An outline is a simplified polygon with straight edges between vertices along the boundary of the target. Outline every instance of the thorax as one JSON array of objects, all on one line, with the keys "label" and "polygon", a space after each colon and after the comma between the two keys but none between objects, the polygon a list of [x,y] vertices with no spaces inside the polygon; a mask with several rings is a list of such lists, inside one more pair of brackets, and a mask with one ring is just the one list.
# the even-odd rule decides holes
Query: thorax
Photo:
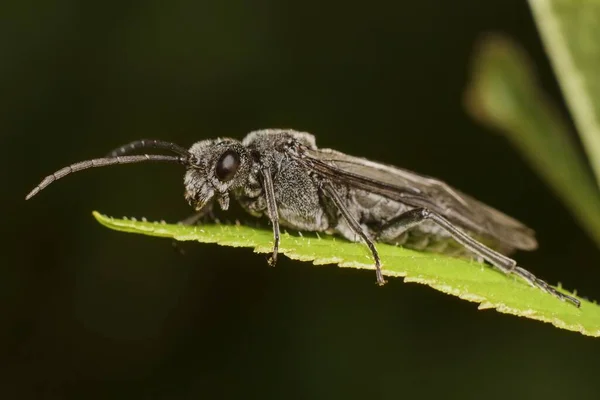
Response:
[{"label": "thorax", "polygon": [[309,231],[326,231],[329,227],[330,219],[322,203],[317,182],[296,161],[286,158],[284,154],[275,154],[253,169],[248,178],[247,184],[236,191],[234,195],[243,208],[252,215],[260,216],[266,213],[267,208],[266,195],[262,185],[261,167],[267,167],[270,172],[273,183],[275,200],[281,225],[294,229]]}]

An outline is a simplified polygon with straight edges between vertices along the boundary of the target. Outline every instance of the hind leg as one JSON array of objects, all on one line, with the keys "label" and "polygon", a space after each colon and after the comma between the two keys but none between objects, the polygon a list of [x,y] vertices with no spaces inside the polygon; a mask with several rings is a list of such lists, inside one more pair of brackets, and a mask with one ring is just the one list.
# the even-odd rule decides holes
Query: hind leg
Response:
[{"label": "hind leg", "polygon": [[514,260],[495,251],[476,240],[459,229],[444,217],[425,208],[417,208],[408,211],[389,221],[382,227],[377,236],[378,237],[389,237],[398,236],[410,229],[426,221],[431,221],[444,230],[457,242],[475,255],[485,260],[505,274],[514,274],[520,277],[533,286],[539,288],[563,301],[568,301],[579,307],[581,302],[573,297],[564,294],[558,291],[547,283],[526,270],[518,266]]}]

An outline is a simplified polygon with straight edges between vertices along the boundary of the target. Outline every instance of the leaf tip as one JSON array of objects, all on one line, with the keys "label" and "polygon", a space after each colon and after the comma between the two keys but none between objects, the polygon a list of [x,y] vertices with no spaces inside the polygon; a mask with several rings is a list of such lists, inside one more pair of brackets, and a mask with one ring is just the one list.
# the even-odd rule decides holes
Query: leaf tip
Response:
[{"label": "leaf tip", "polygon": [[107,217],[97,211],[93,210],[95,211],[92,211],[92,214],[95,219],[100,222],[101,221],[106,219]]}]

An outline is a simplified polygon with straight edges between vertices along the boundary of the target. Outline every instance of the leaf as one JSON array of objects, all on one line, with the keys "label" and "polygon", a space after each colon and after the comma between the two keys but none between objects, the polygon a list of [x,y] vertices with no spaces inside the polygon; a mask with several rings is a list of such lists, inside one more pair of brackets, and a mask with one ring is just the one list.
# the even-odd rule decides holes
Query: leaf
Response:
[{"label": "leaf", "polygon": [[[600,306],[582,299],[581,309],[569,303],[562,302],[514,277],[508,277],[481,263],[429,253],[415,251],[388,245],[378,244],[385,275],[403,277],[405,281],[425,284],[437,290],[480,304],[479,309],[491,308],[501,312],[551,323],[557,327],[596,337],[600,336]],[[263,229],[256,229],[245,226],[212,224],[208,225],[190,226],[112,218],[93,212],[94,216],[101,224],[114,230],[175,239],[181,241],[193,240],[205,243],[215,243],[226,246],[254,248],[255,252],[268,253],[272,251],[272,231]],[[373,270],[373,261],[366,246],[329,236],[321,237],[311,234],[297,237],[284,232],[281,238],[280,252],[292,259],[312,262],[316,265],[336,263],[340,266]],[[366,278],[375,284],[375,275],[372,270]]]},{"label": "leaf", "polygon": [[504,134],[561,199],[581,225],[600,247],[600,192],[590,171],[584,156],[573,141],[566,123],[556,108],[547,97],[538,83],[529,59],[526,54],[517,44],[502,36],[496,35],[488,35],[481,40],[475,52],[470,81],[465,94],[467,111],[476,119],[485,125]]},{"label": "leaf", "polygon": [[598,185],[600,186],[600,76],[597,71],[600,60],[600,0],[528,0],[546,49],[548,53],[587,153],[592,167],[595,172]]}]

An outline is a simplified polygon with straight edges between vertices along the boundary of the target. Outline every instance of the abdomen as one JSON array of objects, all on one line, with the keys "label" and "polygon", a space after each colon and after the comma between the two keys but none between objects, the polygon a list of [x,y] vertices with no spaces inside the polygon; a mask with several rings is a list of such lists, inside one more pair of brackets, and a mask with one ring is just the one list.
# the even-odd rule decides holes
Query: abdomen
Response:
[{"label": "abdomen", "polygon": [[[382,231],[382,226],[389,221],[414,208],[414,207],[374,194],[362,191],[353,191],[349,194],[346,189],[347,206],[369,235],[380,242],[393,245],[398,245],[415,250],[440,253],[455,256],[471,256],[470,252],[454,240],[449,233],[432,221],[425,221],[405,231],[395,230]],[[491,239],[479,236],[468,230],[457,226],[461,230],[487,246],[504,254],[509,254],[515,250]],[[336,229],[340,233],[347,238],[354,241],[361,241],[350,230],[345,221],[340,220]]]}]

